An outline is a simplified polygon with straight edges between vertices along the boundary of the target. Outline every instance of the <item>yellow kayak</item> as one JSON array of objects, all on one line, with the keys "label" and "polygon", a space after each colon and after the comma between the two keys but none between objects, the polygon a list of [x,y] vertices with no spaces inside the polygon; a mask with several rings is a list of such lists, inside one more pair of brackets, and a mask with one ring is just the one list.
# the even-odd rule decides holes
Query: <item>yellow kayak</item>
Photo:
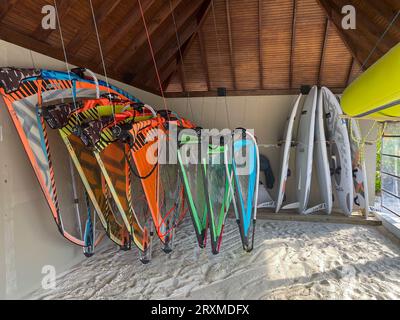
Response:
[{"label": "yellow kayak", "polygon": [[378,120],[387,120],[391,118],[400,118],[400,42],[368,69],[347,88],[342,95],[341,104],[343,111],[348,115],[354,117],[363,117]]}]

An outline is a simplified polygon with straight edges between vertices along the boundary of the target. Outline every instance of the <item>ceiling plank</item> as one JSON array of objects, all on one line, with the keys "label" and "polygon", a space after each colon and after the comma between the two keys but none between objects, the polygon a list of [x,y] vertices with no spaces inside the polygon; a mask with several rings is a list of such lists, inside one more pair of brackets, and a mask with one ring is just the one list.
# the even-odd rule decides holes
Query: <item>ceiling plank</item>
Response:
[{"label": "ceiling plank", "polygon": [[[150,37],[150,39],[152,35],[162,24],[170,15],[171,9],[174,10],[183,0],[171,0],[171,2],[165,1],[165,3],[155,16],[150,19],[151,20],[147,19],[146,23],[147,25],[147,29]],[[146,31],[145,33],[143,29],[143,32],[140,32],[128,48],[125,49],[121,57],[119,57],[115,65],[115,67],[117,70],[129,62],[142,45],[146,43],[147,39]],[[170,8],[170,3],[172,4]]]},{"label": "ceiling plank", "polygon": [[[79,50],[87,41],[91,35],[95,32],[94,23],[93,19],[90,19],[87,24],[78,29],[73,38],[67,45],[67,51],[69,55],[75,55]],[[107,19],[118,6],[122,0],[114,0],[112,1],[104,1],[98,10],[94,9],[95,18],[97,26],[100,27]]]},{"label": "ceiling plank", "polygon": [[292,22],[291,33],[291,39],[290,52],[289,81],[289,88],[293,88],[293,70],[294,56],[294,52],[296,37],[296,21],[297,5],[297,1],[293,0]]},{"label": "ceiling plank", "polygon": [[328,18],[326,18],[325,26],[325,30],[323,40],[323,44],[322,44],[320,60],[318,72],[318,78],[317,82],[319,86],[321,85],[322,71],[322,70],[324,63],[325,54],[326,50],[326,46],[329,32],[329,28],[330,22]]},{"label": "ceiling plank", "polygon": [[[61,61],[65,61],[65,60],[62,48],[57,48],[37,39],[33,38],[33,37],[19,32],[10,28],[6,25],[4,23],[0,23],[0,39],[23,47],[28,48],[33,51],[52,57]],[[75,56],[69,58],[69,63],[76,66],[83,66],[101,75],[104,75],[104,70],[98,66],[98,65],[88,61],[83,61]],[[136,82],[131,84],[140,89],[159,95],[159,91],[153,89],[145,86],[141,83]],[[123,82],[124,80],[120,74],[118,74],[112,70],[108,70],[108,77]]]},{"label": "ceiling plank", "polygon": [[19,0],[3,0],[1,1],[0,12],[0,23],[4,19],[12,8],[17,4]]},{"label": "ceiling plank", "polygon": [[264,61],[263,56],[262,35],[262,1],[264,0],[258,0],[258,37],[259,57],[259,68],[260,86],[260,90],[264,89]]},{"label": "ceiling plank", "polygon": [[[160,61],[162,55],[172,51],[174,55],[178,50],[177,37],[175,27],[168,19],[154,34],[152,44],[158,67],[161,68],[159,60]],[[189,20],[193,20],[193,16],[196,12],[201,4],[197,1],[189,1],[178,7],[174,12],[175,20],[178,31],[178,35],[182,44],[187,39],[181,34],[185,32]],[[132,63],[129,71],[137,77],[141,77],[144,71],[153,67],[153,63],[151,55],[149,53],[149,49],[148,45],[143,45],[132,60],[135,61],[141,61],[141,63]]]},{"label": "ceiling plank", "polygon": [[200,50],[200,55],[204,72],[205,74],[207,86],[208,91],[209,90],[211,90],[211,86],[209,72],[209,68],[206,50],[205,49],[204,40],[204,36],[202,31],[201,28],[198,31],[198,35]]},{"label": "ceiling plank", "polygon": [[[103,54],[106,58],[115,48],[122,39],[130,32],[133,27],[141,21],[141,14],[138,6],[137,6],[129,12],[120,20],[124,22],[117,25],[111,33],[109,37],[103,41]],[[145,14],[157,0],[141,0],[142,8]],[[101,62],[99,57],[95,58],[96,63],[100,64]]]},{"label": "ceiling plank", "polygon": [[[193,33],[189,40],[182,45],[180,49],[182,54],[182,59],[184,60],[188,53],[188,52],[192,45],[194,41],[197,34],[201,28],[211,8],[212,4],[211,0],[205,0],[200,8],[196,18],[197,22],[196,30]],[[180,55],[178,50],[177,54],[178,58],[176,59],[178,62],[178,66],[181,61]],[[174,71],[173,69],[173,73],[177,72],[176,67]],[[170,65],[171,63],[167,64]]]},{"label": "ceiling plank", "polygon": [[350,84],[352,72],[353,72],[356,60],[355,60],[353,56],[351,62],[351,63],[349,68],[347,76],[346,85],[347,86]]},{"label": "ceiling plank", "polygon": [[[179,49],[176,42],[176,36],[170,40],[155,56],[157,62],[157,66],[158,70],[161,70],[173,60],[178,61],[179,57]],[[197,26],[196,22],[191,19],[182,27],[182,29],[178,31],[181,45],[187,43],[190,38],[196,30]],[[143,78],[143,74],[146,74],[146,70],[154,69],[154,63],[151,59],[147,64],[142,64],[140,69],[137,72],[137,79]],[[156,74],[147,73],[148,77],[151,77]],[[147,79],[146,75],[144,78]]]},{"label": "ceiling plank", "polygon": [[235,65],[235,60],[233,46],[232,35],[231,26],[230,9],[229,0],[225,0],[225,6],[227,23],[228,33],[229,54],[230,58],[230,69],[233,82],[233,86],[234,90],[237,90],[237,86],[235,70],[234,63]]},{"label": "ceiling plank", "polygon": [[327,16],[330,20],[341,38],[344,44],[345,44],[349,51],[359,64],[362,65],[362,55],[368,54],[366,49],[362,47],[360,42],[358,46],[355,46],[349,35],[342,30],[340,23],[337,19],[342,19],[339,13],[332,9],[331,2],[328,0],[317,0],[318,3],[324,11]]},{"label": "ceiling plank", "polygon": [[[63,25],[63,21],[65,17],[66,17],[73,7],[73,6],[76,1],[77,0],[63,0],[57,2],[57,11],[61,25]],[[32,34],[32,36],[40,40],[45,41],[55,32],[59,32],[57,28],[55,29],[43,29],[42,27],[41,20],[40,23]]]},{"label": "ceiling plank", "polygon": [[185,81],[185,73],[184,75],[182,64],[180,64],[178,68],[178,72],[181,83],[182,88],[183,92],[187,92],[186,82]]}]

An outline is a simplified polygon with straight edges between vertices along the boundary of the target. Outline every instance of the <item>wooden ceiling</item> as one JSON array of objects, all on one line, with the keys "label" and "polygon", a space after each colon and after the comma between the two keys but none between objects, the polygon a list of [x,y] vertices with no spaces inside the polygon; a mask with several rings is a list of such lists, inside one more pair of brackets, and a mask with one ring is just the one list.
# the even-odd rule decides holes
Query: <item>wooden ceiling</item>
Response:
[{"label": "wooden ceiling", "polygon": [[[182,96],[216,96],[218,87],[227,88],[227,95],[278,94],[297,93],[301,85],[325,85],[340,93],[356,75],[369,66],[400,41],[400,0],[180,0],[140,0],[163,89],[167,97]],[[0,38],[13,43],[64,61],[62,38],[66,49],[68,62],[88,68],[100,74],[104,72],[99,46],[100,42],[108,76],[159,95],[160,89],[139,5],[137,0],[92,0],[94,14],[99,33],[98,41],[89,0],[56,0],[62,34],[61,39],[59,27],[55,30],[44,30],[41,26],[43,16],[41,12],[44,5],[54,5],[54,0],[0,0]],[[356,8],[358,27],[354,30],[342,30],[342,6],[349,4]]]}]

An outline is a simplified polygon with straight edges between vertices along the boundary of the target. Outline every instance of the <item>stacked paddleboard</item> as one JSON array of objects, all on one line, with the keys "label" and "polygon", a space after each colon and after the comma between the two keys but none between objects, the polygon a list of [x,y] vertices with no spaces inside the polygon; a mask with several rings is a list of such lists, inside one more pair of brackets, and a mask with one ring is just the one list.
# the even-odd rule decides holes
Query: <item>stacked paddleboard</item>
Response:
[{"label": "stacked paddleboard", "polygon": [[[281,167],[276,212],[287,209],[296,210],[301,214],[309,214],[317,212],[331,213],[335,204],[344,215],[351,215],[354,208],[368,210],[368,201],[366,169],[360,153],[359,140],[361,140],[361,134],[354,121],[351,127],[342,116],[343,115],[339,100],[329,89],[324,87],[320,88],[313,86],[309,92],[302,107],[300,106],[301,94],[296,100],[285,127],[284,138],[281,147]],[[290,165],[290,156],[292,148],[295,148],[295,168],[294,181],[296,188],[296,202],[284,204],[287,182],[291,172]],[[320,203],[310,208],[310,196],[312,188],[312,178],[313,172],[317,177],[317,186],[320,196]],[[296,117],[299,118],[298,122],[297,139],[293,138]]]}]

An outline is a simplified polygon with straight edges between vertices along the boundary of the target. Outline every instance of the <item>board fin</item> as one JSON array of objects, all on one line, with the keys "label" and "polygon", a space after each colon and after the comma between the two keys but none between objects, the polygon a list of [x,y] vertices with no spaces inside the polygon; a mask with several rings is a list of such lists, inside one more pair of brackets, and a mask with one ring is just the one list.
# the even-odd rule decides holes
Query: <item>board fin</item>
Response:
[{"label": "board fin", "polygon": [[295,209],[299,208],[300,204],[299,202],[295,202],[295,203],[288,204],[280,208],[283,210],[288,210]]},{"label": "board fin", "polygon": [[309,208],[302,213],[306,215],[310,214],[320,211],[325,210],[327,206],[326,203],[323,203],[319,204],[313,207]]}]

